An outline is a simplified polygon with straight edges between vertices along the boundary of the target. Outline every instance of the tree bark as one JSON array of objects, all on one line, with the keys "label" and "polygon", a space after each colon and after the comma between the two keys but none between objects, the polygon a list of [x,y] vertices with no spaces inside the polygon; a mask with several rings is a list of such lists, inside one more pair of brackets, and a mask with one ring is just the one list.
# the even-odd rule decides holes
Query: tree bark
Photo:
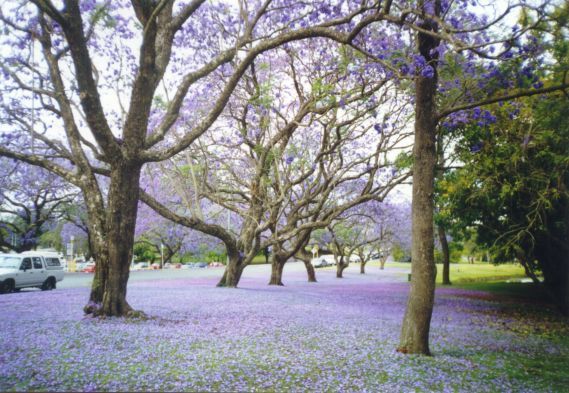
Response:
[{"label": "tree bark", "polygon": [[[554,242],[552,236],[567,236],[568,229],[565,233],[559,230],[560,219],[556,218],[553,219],[546,214],[542,214],[542,219],[544,226],[548,229],[544,233],[536,237],[536,245],[534,251],[534,256],[539,262],[543,276],[543,285],[546,292],[551,299],[557,306],[560,312],[565,316],[569,315],[569,251],[567,247],[567,243]],[[565,220],[569,215],[569,203],[566,199],[562,199],[559,203],[560,207],[558,211],[558,214],[563,212]],[[569,221],[564,223],[569,229]]]},{"label": "tree bark", "polygon": [[236,288],[239,282],[244,268],[242,255],[238,252],[233,253],[229,251],[229,260],[228,264],[225,269],[224,273],[217,285],[217,287],[223,287]]},{"label": "tree bark", "polygon": [[441,245],[443,260],[443,268],[442,285],[452,285],[450,278],[450,255],[448,243],[446,235],[446,231],[442,225],[437,225],[439,240]]},{"label": "tree bark", "polygon": [[367,262],[365,262],[361,261],[360,266],[360,274],[365,274],[365,267]]},{"label": "tree bark", "polygon": [[90,251],[96,263],[94,277],[92,283],[88,302],[84,309],[85,314],[94,314],[99,310],[102,304],[103,300],[104,289],[107,284],[109,260],[108,257],[108,249],[106,244],[107,234],[106,220],[104,203],[95,178],[91,177],[86,180],[82,188],[85,203],[89,219],[85,222],[88,238]]},{"label": "tree bark", "polygon": [[99,308],[103,301],[104,288],[107,282],[108,274],[108,256],[104,243],[96,245],[93,241],[91,248],[94,259],[96,263],[94,277],[92,282],[88,305],[85,306],[84,311],[87,314],[93,313]]},{"label": "tree bark", "polygon": [[317,282],[314,266],[311,263],[311,254],[307,252],[302,248],[296,253],[295,257],[303,261],[304,264],[307,272],[308,282]]},{"label": "tree bark", "polygon": [[106,218],[108,258],[108,272],[101,272],[103,276],[107,274],[104,282],[102,303],[101,308],[94,314],[110,316],[125,316],[133,310],[126,300],[127,286],[130,265],[132,258],[139,192],[139,184],[141,168],[138,164],[133,165],[124,163],[111,170],[111,177]]},{"label": "tree bark", "polygon": [[307,272],[308,282],[317,282],[316,276],[315,273],[315,269],[313,265],[311,264],[310,260],[306,261],[303,261]]},{"label": "tree bark", "polygon": [[286,260],[279,256],[274,251],[270,259],[272,259],[271,264],[271,277],[268,285],[273,285],[284,286],[282,279],[282,275],[284,267]]},{"label": "tree bark", "polygon": [[344,258],[342,257],[341,257],[337,265],[337,269],[336,276],[338,278],[343,278],[343,271],[348,267],[349,263],[350,262],[344,262]]},{"label": "tree bark", "polygon": [[[437,85],[436,48],[440,44],[438,40],[424,33],[418,33],[418,51],[429,63],[433,67],[434,75],[430,78],[420,74],[416,75],[415,90],[415,138],[413,152],[414,161],[413,168],[412,229],[412,274],[410,290],[406,311],[404,318],[398,351],[404,353],[408,353],[430,355],[429,342],[430,323],[433,309],[436,271],[436,267],[434,259],[433,202],[436,155],[436,105],[435,101]],[[422,27],[427,30],[436,31],[437,27],[434,21],[426,20]],[[440,2],[436,1],[435,7],[440,10]]]}]

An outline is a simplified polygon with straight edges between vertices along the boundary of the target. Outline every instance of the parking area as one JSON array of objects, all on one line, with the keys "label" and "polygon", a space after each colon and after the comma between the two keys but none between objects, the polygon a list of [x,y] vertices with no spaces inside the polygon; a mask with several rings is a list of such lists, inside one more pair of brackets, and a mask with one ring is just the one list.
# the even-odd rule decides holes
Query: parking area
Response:
[{"label": "parking area", "polygon": [[[143,270],[131,271],[129,277],[129,282],[135,281],[175,279],[185,278],[208,277],[220,277],[223,273],[223,267],[217,267],[215,268],[178,269],[148,270]],[[58,283],[58,288],[64,288],[87,287],[91,285],[94,275],[91,273],[71,273],[67,272],[63,281]]]}]

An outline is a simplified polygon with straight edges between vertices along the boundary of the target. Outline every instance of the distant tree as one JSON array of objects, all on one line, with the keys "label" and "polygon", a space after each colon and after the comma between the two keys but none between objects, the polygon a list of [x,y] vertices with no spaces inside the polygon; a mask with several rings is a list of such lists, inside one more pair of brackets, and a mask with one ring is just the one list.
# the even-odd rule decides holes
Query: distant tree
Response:
[{"label": "distant tree", "polygon": [[[302,252],[308,241],[312,230],[325,227],[344,210],[368,200],[384,198],[388,191],[408,176],[405,171],[398,171],[385,156],[388,150],[406,148],[396,146],[408,135],[400,130],[405,127],[405,111],[410,109],[404,100],[392,100],[398,94],[390,80],[379,79],[375,74],[366,75],[365,60],[352,59],[344,46],[318,41],[291,45],[284,50],[275,51],[272,58],[261,56],[243,76],[245,83],[236,90],[236,97],[229,102],[225,123],[203,135],[199,145],[154,170],[153,181],[163,184],[148,188],[142,199],[168,219],[219,238],[226,246],[229,263],[220,281],[219,286],[237,286],[243,270],[263,248],[270,246],[272,266],[270,285],[282,285],[282,272],[285,262],[296,255],[305,263],[310,281],[315,281],[314,272],[307,255]],[[379,132],[376,118],[380,109],[395,118]],[[330,50],[313,53],[307,58],[300,56],[310,49],[324,46]],[[202,211],[207,204],[218,207],[208,215]],[[222,218],[231,215],[230,229]],[[166,178],[161,181],[156,180],[158,172]],[[164,194],[163,189],[171,190],[174,195]],[[278,83],[279,89],[270,89]]]},{"label": "distant tree", "polygon": [[377,252],[379,255],[380,269],[383,270],[388,257],[391,251],[398,246],[403,246],[410,250],[411,242],[411,206],[407,200],[395,194],[388,197],[383,203],[374,203],[369,205],[368,210],[372,216],[374,221],[377,234],[378,244]]},{"label": "distant tree", "polygon": [[0,177],[2,181],[0,188],[0,250],[5,251],[12,250],[16,252],[21,252],[35,249],[39,243],[41,237],[48,231],[57,226],[58,221],[64,216],[64,208],[75,196],[70,187],[63,182],[60,178],[40,168],[31,167],[5,159],[0,159]]},{"label": "distant tree", "polygon": [[86,207],[81,198],[77,198],[72,202],[67,204],[64,210],[64,214],[63,218],[64,222],[60,232],[60,236],[63,242],[68,244],[73,236],[74,241],[74,253],[79,253],[79,246],[83,240],[86,244],[86,249],[84,253],[88,259],[92,258],[96,259],[96,255],[93,249],[92,236],[88,220],[89,220]]},{"label": "distant tree", "polygon": [[157,253],[156,247],[153,243],[142,240],[143,241],[139,240],[135,241],[133,253],[134,255],[134,261],[146,261],[152,264],[158,257],[159,259],[161,254]]},{"label": "distant tree", "polygon": [[[330,245],[333,252],[336,264],[336,278],[342,278],[344,270],[348,267],[353,255],[358,253],[360,249],[360,254],[364,254],[363,249],[373,249],[377,246],[381,232],[376,230],[375,217],[367,213],[365,203],[345,212],[330,225],[325,229],[330,233],[331,241]],[[360,261],[365,265],[367,257],[362,260],[360,256]],[[360,272],[365,274],[365,271]]]}]

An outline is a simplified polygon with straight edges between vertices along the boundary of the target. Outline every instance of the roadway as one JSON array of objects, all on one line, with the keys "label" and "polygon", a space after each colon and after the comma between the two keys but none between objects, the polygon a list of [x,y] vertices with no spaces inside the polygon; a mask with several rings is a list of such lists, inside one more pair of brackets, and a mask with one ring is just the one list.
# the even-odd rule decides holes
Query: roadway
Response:
[{"label": "roadway", "polygon": [[[203,268],[181,269],[144,270],[134,270],[130,272],[129,278],[129,282],[135,281],[156,280],[182,279],[187,278],[192,278],[221,277],[223,273],[223,267],[215,268]],[[63,281],[57,283],[58,288],[90,287],[94,276],[94,273],[72,273],[66,272]],[[257,268],[257,265],[247,267],[247,269],[253,268]],[[264,265],[266,269],[270,265]]]}]

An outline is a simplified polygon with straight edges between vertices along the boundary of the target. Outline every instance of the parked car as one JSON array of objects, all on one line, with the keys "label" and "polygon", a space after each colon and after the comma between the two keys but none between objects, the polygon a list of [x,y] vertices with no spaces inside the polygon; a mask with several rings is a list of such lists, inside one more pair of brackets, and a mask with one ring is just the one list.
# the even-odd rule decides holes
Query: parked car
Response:
[{"label": "parked car", "polygon": [[332,264],[328,262],[325,258],[316,258],[311,261],[312,265],[316,268],[331,266]]},{"label": "parked car", "polygon": [[149,267],[149,266],[148,262],[139,262],[134,264],[131,270],[137,270],[148,269]]},{"label": "parked car", "polygon": [[81,271],[85,273],[94,273],[95,271],[95,266],[96,266],[95,262],[88,262],[85,266]]},{"label": "parked car", "polygon": [[0,292],[5,293],[18,291],[22,288],[31,287],[36,287],[45,290],[56,289],[56,283],[63,280],[64,276],[64,272],[63,267],[58,257],[41,255],[42,254],[0,254]]},{"label": "parked car", "polygon": [[321,255],[321,256],[312,260],[311,262],[314,267],[321,267],[332,266],[336,264],[336,261],[333,254],[325,254],[325,255]]},{"label": "parked car", "polygon": [[74,258],[75,270],[73,271],[78,272],[82,272],[85,267],[86,267],[87,263],[87,262],[83,257],[79,257],[75,259]]},{"label": "parked car", "polygon": [[153,270],[159,270],[160,268],[160,264],[156,263],[154,263],[149,267]]},{"label": "parked car", "polygon": [[352,263],[360,263],[361,261],[359,256],[355,254],[352,254],[349,259],[349,262]]}]

